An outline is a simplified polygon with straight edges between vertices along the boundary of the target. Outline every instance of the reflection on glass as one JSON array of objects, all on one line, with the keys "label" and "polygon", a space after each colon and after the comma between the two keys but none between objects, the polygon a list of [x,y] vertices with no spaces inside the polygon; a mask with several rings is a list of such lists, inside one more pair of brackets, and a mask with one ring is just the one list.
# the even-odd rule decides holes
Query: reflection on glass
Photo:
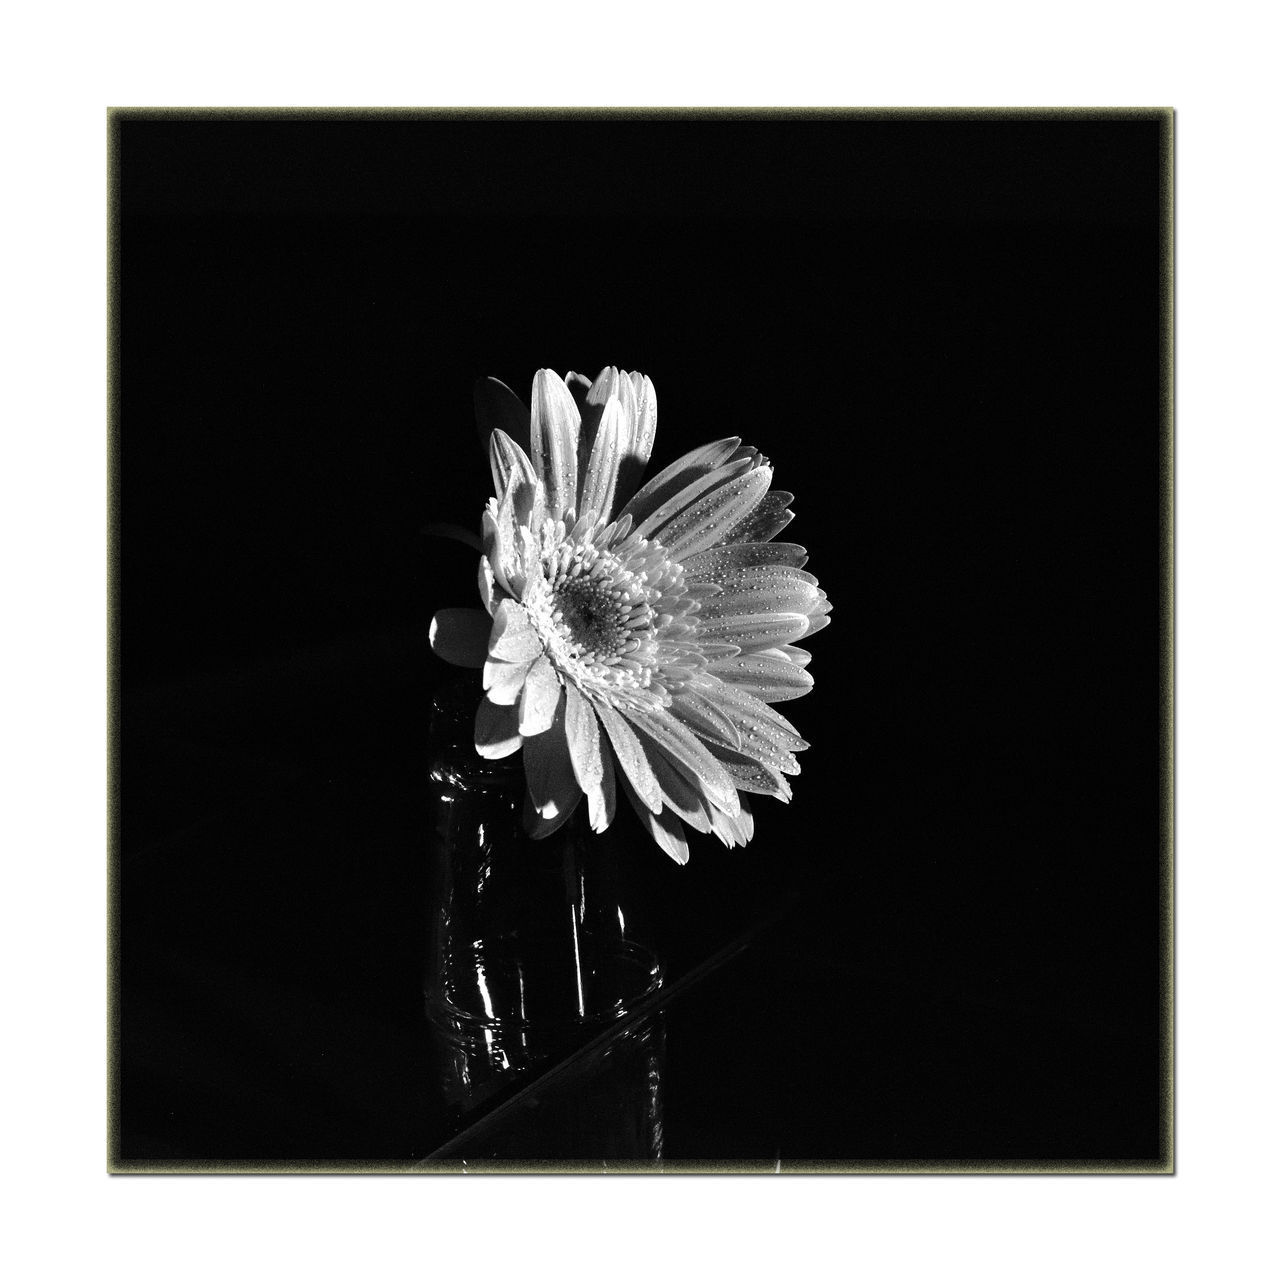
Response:
[{"label": "reflection on glass", "polygon": [[665,1044],[661,1011],[601,1038],[538,1081],[537,1087],[520,1095],[465,1132],[437,1154],[436,1159],[491,1160],[558,1160],[605,1167],[639,1161],[658,1162],[663,1154],[662,1076]]},{"label": "reflection on glass", "polygon": [[[626,875],[625,832],[591,833],[580,813],[547,840],[531,841],[522,830],[523,774],[519,757],[489,762],[476,755],[470,738],[480,683],[464,680],[448,687],[433,703],[430,744],[431,860],[430,934],[425,1002],[440,1048],[446,1099],[458,1119],[514,1089],[539,1068],[562,1059],[626,1014],[662,984],[662,965],[634,935],[645,911]],[[582,1090],[584,1124],[640,1125],[630,1148],[638,1159],[660,1154],[660,1111],[655,1100],[661,1065],[661,1034],[649,1025],[619,1036],[616,1049],[600,1058],[600,1080],[607,1093],[637,1073],[616,1068],[634,1059],[643,1088],[623,1087],[640,1111],[621,1115],[622,1098],[597,1107],[591,1087]],[[609,1136],[599,1133],[602,1152]]]}]

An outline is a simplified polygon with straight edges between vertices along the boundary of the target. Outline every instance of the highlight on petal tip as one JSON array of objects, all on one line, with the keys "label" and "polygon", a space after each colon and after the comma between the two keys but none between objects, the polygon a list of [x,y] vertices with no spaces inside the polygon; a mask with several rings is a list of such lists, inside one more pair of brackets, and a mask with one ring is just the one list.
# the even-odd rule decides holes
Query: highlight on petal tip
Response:
[{"label": "highlight on petal tip", "polygon": [[698,446],[645,482],[658,419],[655,386],[645,374],[608,366],[595,377],[539,369],[533,380],[529,408],[498,379],[484,379],[474,388],[477,420],[491,468],[495,493],[482,514],[478,584],[483,609],[441,609],[431,623],[431,648],[446,661],[481,669],[484,695],[476,711],[475,750],[490,760],[521,752],[526,782],[525,827],[538,840],[561,828],[585,801],[586,822],[598,833],[614,822],[619,787],[654,842],[678,864],[689,860],[688,827],[733,849],[753,838],[755,819],[746,797],[757,794],[788,802],[805,738],[772,705],[801,698],[813,687],[808,650],[798,645],[830,624],[831,604],[806,566],[806,548],[773,539],[793,520],[792,493],[772,489],[773,466],[736,435]]}]

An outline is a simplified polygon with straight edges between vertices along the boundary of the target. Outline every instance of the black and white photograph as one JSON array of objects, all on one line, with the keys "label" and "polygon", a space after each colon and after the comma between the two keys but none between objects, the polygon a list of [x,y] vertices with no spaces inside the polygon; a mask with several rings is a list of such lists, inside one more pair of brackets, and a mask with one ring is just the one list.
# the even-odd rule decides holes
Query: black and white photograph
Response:
[{"label": "black and white photograph", "polygon": [[1172,110],[1155,108],[226,110],[120,108],[109,113],[111,713],[109,1169],[114,1173],[653,1174],[1172,1173]]},{"label": "black and white photograph", "polygon": [[1280,342],[1269,27],[1244,3],[1196,14],[1142,0],[731,9],[694,3],[298,6],[289,0],[16,9],[6,29],[4,348],[5,757],[6,1271],[26,1277],[576,1275],[987,1277],[1245,1276],[1274,1270],[1274,951],[1277,664],[1274,354]]}]

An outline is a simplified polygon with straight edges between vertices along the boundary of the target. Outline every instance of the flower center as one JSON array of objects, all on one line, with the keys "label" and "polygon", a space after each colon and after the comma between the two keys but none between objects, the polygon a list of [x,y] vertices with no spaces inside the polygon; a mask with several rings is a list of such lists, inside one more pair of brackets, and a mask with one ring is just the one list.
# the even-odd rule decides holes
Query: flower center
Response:
[{"label": "flower center", "polygon": [[695,643],[697,602],[686,596],[682,569],[659,545],[629,533],[629,523],[604,526],[600,521],[581,520],[566,529],[565,521],[547,521],[536,534],[530,529],[523,549],[525,564],[536,569],[529,574],[522,601],[558,672],[591,696],[617,702],[668,701],[670,692],[691,674],[690,664],[699,665]]},{"label": "flower center", "polygon": [[646,604],[635,606],[629,598],[630,593],[620,589],[612,576],[594,575],[564,578],[553,590],[553,616],[560,622],[579,658],[609,661],[636,647],[631,628],[645,625],[652,615]]}]

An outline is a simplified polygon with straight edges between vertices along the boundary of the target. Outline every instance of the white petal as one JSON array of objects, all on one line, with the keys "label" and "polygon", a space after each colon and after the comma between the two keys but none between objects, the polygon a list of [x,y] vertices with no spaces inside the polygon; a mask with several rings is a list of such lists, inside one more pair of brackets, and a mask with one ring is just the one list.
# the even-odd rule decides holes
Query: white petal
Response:
[{"label": "white petal", "polygon": [[577,484],[577,454],[580,414],[568,387],[554,370],[543,369],[534,378],[531,417],[531,457],[535,473],[546,487],[548,510],[557,516],[575,503]]},{"label": "white petal", "polygon": [[542,644],[524,608],[512,600],[506,599],[496,607],[487,650],[491,657],[510,662],[529,662],[541,652]]},{"label": "white petal", "polygon": [[[597,377],[584,398],[578,450],[579,492],[578,511],[593,510],[609,519],[618,502],[615,496],[620,465],[633,455],[637,414],[636,388],[631,377],[614,367],[606,367]],[[598,456],[593,469],[592,463],[593,454]],[[617,410],[608,409],[611,404],[617,404]],[[589,468],[595,473],[588,479]]]},{"label": "white petal", "polygon": [[814,682],[811,676],[782,652],[777,650],[763,650],[715,661],[707,667],[708,672],[722,681],[739,686],[764,702],[783,701],[800,697],[809,692]]},{"label": "white petal", "polygon": [[498,605],[505,596],[497,584],[493,568],[489,556],[480,556],[478,568],[478,587],[482,602],[488,614],[492,617]]},{"label": "white petal", "polygon": [[689,858],[689,848],[682,824],[678,818],[669,810],[665,810],[657,817],[647,814],[643,816],[656,843],[679,865],[687,865]]},{"label": "white petal", "polygon": [[535,809],[541,817],[550,819],[569,811],[581,797],[582,791],[574,775],[565,728],[564,704],[562,699],[547,731],[528,738],[524,744],[524,765],[529,794]]},{"label": "white petal", "polygon": [[569,806],[550,818],[545,818],[538,813],[527,790],[524,799],[523,820],[525,829],[531,838],[537,840],[546,838],[562,827],[572,815],[581,797],[581,792]]},{"label": "white petal", "polygon": [[[598,412],[610,399],[616,396],[618,383],[620,375],[617,367],[607,366],[601,369],[594,380],[582,378],[586,385],[586,392],[582,402],[593,405]],[[570,375],[574,377],[582,377],[582,375]]]},{"label": "white petal", "polygon": [[758,566],[726,573],[718,585],[722,588],[718,595],[702,601],[698,617],[702,623],[720,617],[753,613],[796,613],[813,614],[819,602],[819,592],[816,578],[802,570],[783,566]]},{"label": "white petal", "polygon": [[748,738],[766,738],[788,751],[805,750],[809,745],[785,717],[740,686],[710,679],[704,676],[705,685],[700,686],[700,691],[729,715]]},{"label": "white petal", "polygon": [[802,669],[806,668],[812,660],[812,655],[806,650],[791,644],[779,645],[776,650],[767,650],[763,652],[782,654],[794,664]]},{"label": "white petal", "polygon": [[625,371],[621,371],[612,395],[618,399],[623,414],[622,427],[622,438],[629,448],[634,441],[638,414],[637,374],[628,375]]},{"label": "white petal", "polygon": [[705,745],[691,732],[664,710],[641,712],[626,708],[620,711],[640,737],[648,736],[665,753],[684,765],[699,780],[703,793],[713,802],[732,813],[737,811],[737,794],[731,780]]},{"label": "white petal", "polygon": [[791,788],[781,773],[757,760],[739,753],[717,748],[716,753],[717,757],[740,791],[769,795],[786,802],[792,798]]},{"label": "white petal", "polygon": [[807,549],[797,544],[773,542],[740,542],[715,547],[685,558],[682,562],[687,580],[693,582],[721,582],[726,575],[734,571],[759,565],[786,565],[801,569],[808,559]]},{"label": "white petal", "polygon": [[708,640],[700,636],[698,646],[700,651],[708,661],[714,661],[722,658],[736,656],[740,651],[737,645]]},{"label": "white petal", "polygon": [[484,665],[491,619],[483,611],[469,608],[449,608],[437,611],[430,624],[429,641],[434,652],[445,661],[468,668],[479,668]]},{"label": "white petal", "polygon": [[496,706],[487,698],[481,700],[477,709],[475,724],[475,743],[477,752],[484,758],[493,759],[503,758],[519,749],[522,741],[518,731],[517,715],[514,706]]},{"label": "white petal", "polygon": [[790,502],[794,501],[794,495],[783,490],[767,494],[753,512],[719,541],[723,543],[768,542],[792,521],[794,513],[787,509]]},{"label": "white petal", "polygon": [[494,570],[496,580],[502,588],[512,594],[518,593],[524,586],[517,552],[518,544],[515,514],[515,496],[521,486],[518,474],[513,472],[503,493],[498,500],[490,503],[483,518],[483,546]]},{"label": "white petal", "polygon": [[622,407],[618,399],[613,398],[604,406],[585,467],[578,506],[579,513],[593,511],[598,515],[609,516],[612,510],[619,465],[624,447],[625,421]]},{"label": "white petal", "polygon": [[531,666],[531,662],[519,663],[510,663],[490,658],[484,663],[482,683],[489,701],[497,705],[513,705],[518,702]]},{"label": "white petal", "polygon": [[708,805],[701,793],[696,780],[677,763],[655,748],[648,752],[650,761],[660,786],[665,807],[696,830],[703,833],[711,832],[712,825],[708,812]]},{"label": "white petal", "polygon": [[760,614],[749,613],[710,620],[701,626],[701,633],[709,639],[733,644],[744,650],[755,648],[769,648],[790,643],[803,637],[809,629],[811,620],[806,614],[798,613]]},{"label": "white petal", "polygon": [[599,722],[590,702],[572,683],[566,683],[565,729],[575,776],[583,790],[588,793],[600,784],[603,773]]},{"label": "white petal", "polygon": [[705,495],[750,472],[755,464],[749,459],[735,459],[696,476],[689,483],[658,505],[636,528],[638,535],[648,538],[657,538],[667,544],[665,534],[677,517]]},{"label": "white petal", "polygon": [[711,547],[722,541],[726,531],[737,527],[760,504],[772,481],[772,468],[763,465],[715,489],[681,513],[664,528],[660,539],[672,557],[678,560]]},{"label": "white petal", "polygon": [[628,502],[639,486],[651,455],[657,424],[657,400],[652,380],[637,372],[632,372],[629,377],[635,394],[635,408],[629,431],[629,449],[620,462],[615,498],[615,508]]},{"label": "white petal", "polygon": [[648,481],[620,511],[619,516],[630,515],[637,524],[643,521],[664,502],[673,497],[700,477],[729,461],[742,442],[739,437],[731,437],[696,448],[684,455]]},{"label": "white petal", "polygon": [[545,656],[539,656],[532,665],[525,680],[520,702],[520,731],[527,739],[542,734],[551,728],[559,705],[562,701],[562,690],[554,668]]},{"label": "white petal", "polygon": [[601,782],[587,793],[590,825],[596,833],[602,832],[610,826],[615,816],[616,808],[616,785],[613,755],[606,742],[601,742],[602,769]]},{"label": "white petal", "polygon": [[687,864],[689,855],[687,840],[679,819],[667,809],[657,814],[650,812],[638,796],[625,772],[621,778],[624,789],[644,827],[659,846],[680,865]]},{"label": "white petal", "polygon": [[[579,487],[583,484],[587,466],[606,407],[611,401],[617,400],[620,381],[619,371],[614,367],[603,368],[593,382],[589,382],[584,395],[574,395],[581,413],[578,454]],[[629,420],[625,418],[620,423],[623,447],[627,444],[629,437]]]},{"label": "white petal", "polygon": [[740,845],[745,846],[754,835],[754,819],[746,798],[741,797],[741,813],[734,819],[717,810],[713,809],[710,814],[713,832],[730,848]]},{"label": "white petal", "polygon": [[660,788],[634,731],[618,712],[611,707],[602,704],[597,707],[598,718],[604,727],[621,768],[621,772],[643,804],[656,813],[661,807]]},{"label": "white petal", "polygon": [[522,483],[532,485],[535,478],[532,464],[526,453],[504,430],[494,430],[489,439],[488,453],[496,495],[505,493],[511,474],[516,473]]},{"label": "white petal", "polygon": [[[808,746],[803,740],[776,727],[771,722],[743,707],[734,706],[723,700],[721,704],[740,727],[740,746],[735,750],[716,744],[711,744],[711,748],[718,761],[733,759],[751,760],[780,775],[794,775],[800,773],[800,767],[793,753]],[[729,686],[721,686],[723,691],[736,693],[741,699],[747,696]],[[739,788],[744,786],[730,770],[726,770]],[[773,710],[754,699],[756,706],[769,713]]]},{"label": "white petal", "polygon": [[739,731],[727,714],[693,689],[687,689],[673,699],[669,712],[703,739],[724,744],[736,750],[740,744]]}]

